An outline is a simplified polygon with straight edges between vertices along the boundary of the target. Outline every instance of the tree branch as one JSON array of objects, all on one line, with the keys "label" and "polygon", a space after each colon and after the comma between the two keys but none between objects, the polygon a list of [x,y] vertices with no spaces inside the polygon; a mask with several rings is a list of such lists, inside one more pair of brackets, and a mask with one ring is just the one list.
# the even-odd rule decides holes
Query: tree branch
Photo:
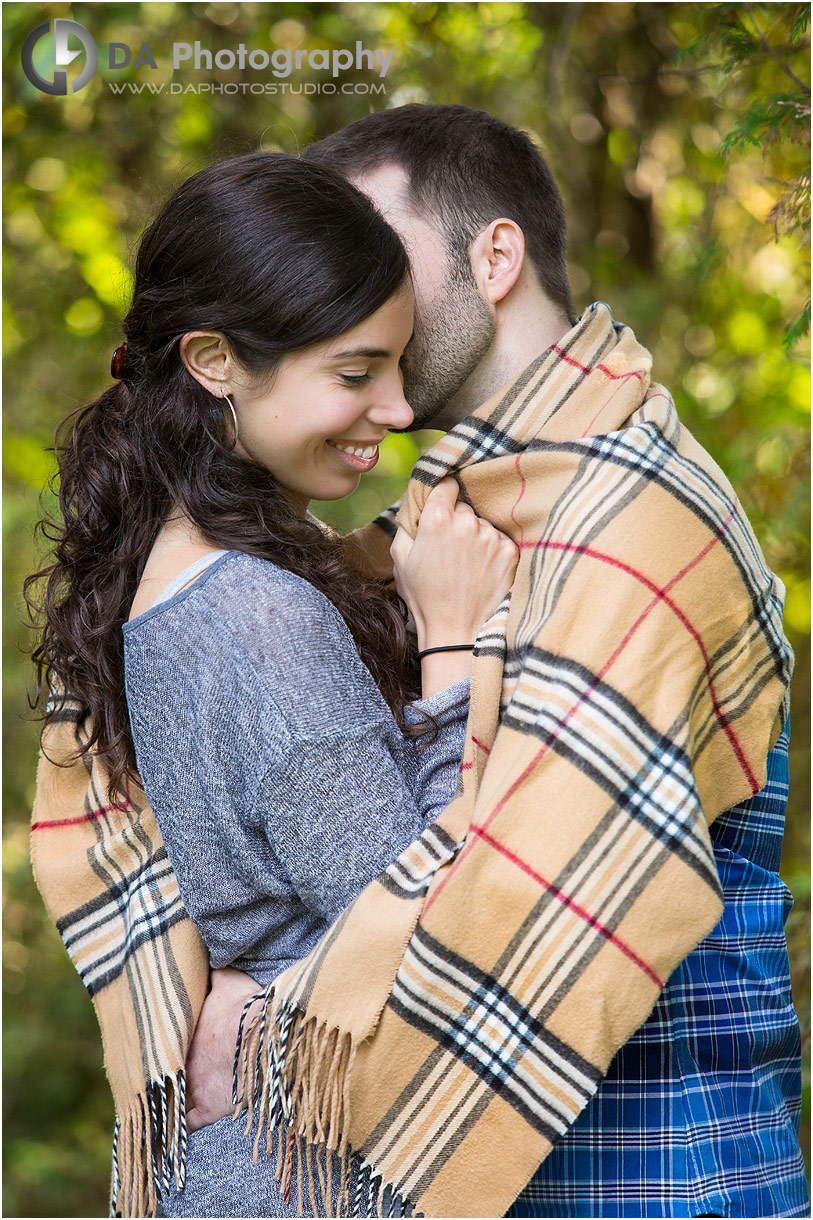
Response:
[{"label": "tree branch", "polygon": [[756,33],[763,48],[806,95],[810,96],[811,90],[793,71],[768,42],[763,33],[756,19],[753,3],[748,2],[745,6],[751,18]]}]

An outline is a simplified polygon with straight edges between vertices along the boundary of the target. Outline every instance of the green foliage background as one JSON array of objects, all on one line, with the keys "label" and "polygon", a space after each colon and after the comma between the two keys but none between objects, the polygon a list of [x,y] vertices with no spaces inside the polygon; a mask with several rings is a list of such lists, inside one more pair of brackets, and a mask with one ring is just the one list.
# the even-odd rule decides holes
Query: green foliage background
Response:
[{"label": "green foliage background", "polygon": [[[26,828],[34,786],[37,727],[24,717],[29,674],[20,599],[21,580],[36,564],[33,536],[38,497],[53,467],[48,449],[56,422],[103,387],[126,296],[134,241],[160,200],[189,173],[216,158],[261,148],[292,151],[375,108],[411,100],[464,103],[491,111],[539,137],[565,195],[570,223],[571,269],[578,304],[603,298],[655,353],[655,375],[673,389],[683,419],[729,474],[751,516],[768,560],[788,587],[787,626],[796,649],[791,800],[783,872],[797,899],[788,929],[797,1004],[809,1040],[809,714],[808,437],[810,394],[805,322],[808,317],[809,149],[808,6],[792,4],[260,3],[4,4],[5,348],[4,506],[5,986],[5,1215],[82,1216],[105,1214],[112,1113],[92,1008],[30,881]],[[167,82],[271,80],[267,73],[169,71],[172,41],[200,42],[203,48],[352,48],[357,41],[395,51],[385,94],[170,95]],[[100,71],[80,94],[58,99],[35,91],[20,71],[21,43],[34,25],[58,16],[74,18],[92,33],[100,49]],[[340,526],[353,526],[393,499],[427,436],[390,438],[360,493],[324,512]],[[109,71],[106,43],[149,44],[159,69]],[[109,81],[165,83],[164,92],[115,95]],[[326,75],[303,67],[288,84],[326,81]],[[37,46],[44,76],[54,64],[45,40]],[[364,87],[378,78],[364,71],[348,77]]]}]

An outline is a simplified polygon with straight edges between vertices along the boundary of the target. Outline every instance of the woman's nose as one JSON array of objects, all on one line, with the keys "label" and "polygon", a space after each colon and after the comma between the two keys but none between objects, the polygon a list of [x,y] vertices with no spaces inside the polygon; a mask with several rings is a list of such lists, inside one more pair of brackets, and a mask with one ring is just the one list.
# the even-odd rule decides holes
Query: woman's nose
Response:
[{"label": "woman's nose", "polygon": [[370,417],[374,422],[385,425],[392,430],[401,430],[409,427],[414,418],[414,413],[406,400],[404,396],[400,375],[396,375],[388,392],[382,394],[370,411]]}]

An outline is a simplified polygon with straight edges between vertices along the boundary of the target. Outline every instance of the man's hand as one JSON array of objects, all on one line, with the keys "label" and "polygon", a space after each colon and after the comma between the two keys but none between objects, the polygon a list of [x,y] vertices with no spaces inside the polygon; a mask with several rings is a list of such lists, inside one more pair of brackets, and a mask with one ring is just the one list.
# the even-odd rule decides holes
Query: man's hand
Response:
[{"label": "man's hand", "polygon": [[210,989],[198,1019],[186,1064],[187,1080],[187,1128],[191,1133],[232,1113],[232,1080],[234,1056],[240,1018],[245,1001],[262,989],[250,976],[231,967],[211,971]]}]

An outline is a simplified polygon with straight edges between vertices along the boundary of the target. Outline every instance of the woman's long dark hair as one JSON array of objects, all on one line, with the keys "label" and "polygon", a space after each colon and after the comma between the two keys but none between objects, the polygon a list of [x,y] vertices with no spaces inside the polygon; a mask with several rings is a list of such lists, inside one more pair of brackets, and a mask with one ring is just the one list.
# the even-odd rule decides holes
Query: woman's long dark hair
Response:
[{"label": "woman's long dark hair", "polygon": [[244,155],[197,172],[176,191],[142,237],[136,261],[133,300],[123,326],[132,371],[93,402],[68,417],[57,434],[60,520],[47,517],[38,528],[53,546],[50,563],[26,580],[26,598],[37,622],[37,701],[49,686],[79,697],[90,709],[92,733],[80,753],[92,748],[106,767],[112,800],[125,779],[138,776],[124,690],[122,623],[126,621],[151,548],[168,514],[183,512],[213,545],[263,557],[304,577],[331,599],[346,621],[360,653],[399,722],[419,682],[398,599],[351,566],[341,544],[328,538],[316,524],[298,515],[265,466],[230,451],[234,433],[230,413],[190,375],[179,356],[179,337],[191,330],[220,330],[242,367],[269,376],[287,353],[336,337],[368,317],[400,288],[409,270],[402,244],[365,197],[332,171],[284,154]]}]

